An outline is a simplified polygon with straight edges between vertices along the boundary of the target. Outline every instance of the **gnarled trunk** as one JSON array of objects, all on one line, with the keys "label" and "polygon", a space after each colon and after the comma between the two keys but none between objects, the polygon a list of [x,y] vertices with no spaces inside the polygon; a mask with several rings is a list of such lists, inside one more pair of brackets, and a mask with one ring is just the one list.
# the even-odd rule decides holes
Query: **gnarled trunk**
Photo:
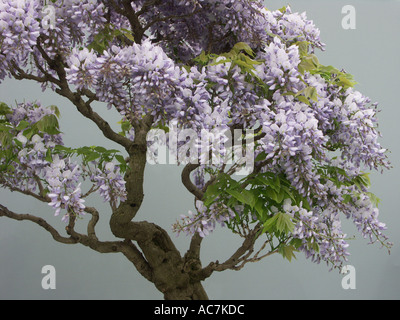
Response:
[{"label": "gnarled trunk", "polygon": [[[156,288],[164,294],[165,299],[209,299],[198,279],[193,279],[187,267],[187,257],[182,257],[165,230],[155,224],[144,221],[133,221],[144,199],[143,187],[147,148],[147,134],[150,129],[153,120],[150,115],[135,124],[135,139],[128,152],[130,157],[128,170],[125,178],[126,182],[127,198],[113,213],[110,222],[111,231],[115,236],[126,240],[132,251],[124,253],[134,264],[138,271],[150,281],[155,284]],[[193,265],[193,256],[189,263]],[[194,265],[200,265],[199,259]],[[136,242],[140,250],[135,247]]]},{"label": "gnarled trunk", "polygon": [[136,267],[147,279],[153,283],[159,291],[163,293],[165,299],[174,300],[204,300],[208,299],[207,295],[201,283],[198,279],[193,278],[191,271],[192,265],[200,265],[200,261],[181,256],[165,230],[155,224],[144,221],[138,222],[119,223],[119,219],[125,215],[113,215],[110,223],[112,232],[118,237],[133,240],[135,241],[141,250],[141,255],[143,259],[139,261],[134,259],[130,259]]}]

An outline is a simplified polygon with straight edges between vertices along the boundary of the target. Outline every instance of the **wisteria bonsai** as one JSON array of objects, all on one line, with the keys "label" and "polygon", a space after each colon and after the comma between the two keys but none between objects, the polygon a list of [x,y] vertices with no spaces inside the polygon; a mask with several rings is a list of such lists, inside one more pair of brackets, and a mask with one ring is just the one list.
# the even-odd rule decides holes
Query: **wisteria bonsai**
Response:
[{"label": "wisteria bonsai", "polygon": [[[121,252],[167,299],[208,299],[202,283],[216,271],[239,270],[248,262],[255,262],[276,252],[290,261],[297,252],[302,252],[314,262],[326,262],[330,268],[340,268],[347,259],[349,242],[341,227],[342,219],[351,219],[364,237],[390,248],[391,244],[383,233],[385,225],[378,220],[378,198],[369,191],[369,171],[391,168],[385,150],[378,142],[377,105],[354,88],[356,84],[351,75],[343,70],[319,62],[315,51],[324,50],[319,29],[303,14],[292,12],[289,6],[272,12],[264,7],[263,1],[251,0],[0,0],[0,82],[9,77],[20,80],[31,80],[69,100],[83,116],[92,121],[107,139],[119,146],[112,150],[99,146],[67,147],[64,143],[58,120],[59,114],[69,110],[43,106],[39,101],[19,101],[14,105],[0,103],[0,185],[5,188],[49,205],[48,219],[28,213],[17,213],[0,204],[0,216],[18,220],[27,220],[39,225],[57,241],[66,244],[81,244],[101,253]],[[194,198],[194,205],[188,213],[170,212],[172,229],[168,231],[153,223],[136,219],[143,200],[144,170],[151,158],[160,161],[161,150],[156,146],[163,143],[169,147],[169,157],[182,167],[181,181]],[[220,225],[226,227],[243,240],[242,244],[227,260],[201,263],[200,250],[203,239]],[[93,109],[93,102],[119,111],[121,131],[115,129]],[[105,240],[97,238],[96,227],[99,219],[107,219],[115,239]],[[182,255],[169,236],[173,232],[188,237],[188,250]],[[100,212],[91,197],[97,192],[110,206],[112,212]],[[51,210],[64,221],[66,228],[62,232],[53,227]],[[78,232],[75,225],[87,223],[87,233]]]}]

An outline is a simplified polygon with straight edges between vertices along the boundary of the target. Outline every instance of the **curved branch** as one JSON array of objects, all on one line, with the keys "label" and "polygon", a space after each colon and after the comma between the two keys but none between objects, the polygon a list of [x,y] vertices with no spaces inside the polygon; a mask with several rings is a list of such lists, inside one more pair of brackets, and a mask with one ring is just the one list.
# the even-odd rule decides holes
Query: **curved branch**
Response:
[{"label": "curved branch", "polygon": [[[0,217],[6,217],[18,221],[30,221],[38,225],[50,233],[53,239],[60,243],[67,244],[77,244],[79,243],[101,253],[107,253],[120,252],[126,256],[134,265],[139,272],[147,279],[151,281],[152,271],[149,265],[143,256],[133,243],[129,241],[112,241],[104,242],[98,241],[96,236],[90,232],[88,236],[79,233],[74,230],[75,218],[71,217],[69,224],[66,228],[66,230],[70,237],[62,237],[57,230],[41,218],[30,214],[18,214],[9,210],[9,209],[0,204]],[[93,229],[94,233],[94,227],[98,219],[98,213],[96,209],[92,208],[86,208],[86,211],[91,213],[94,218],[89,222],[88,229],[89,230]]]},{"label": "curved branch", "polygon": [[102,242],[88,236],[78,233],[73,229],[74,225],[74,217],[71,218],[69,224],[66,228],[66,230],[70,237],[65,237],[61,236],[59,232],[52,226],[42,218],[29,214],[18,214],[10,210],[6,207],[0,204],[0,217],[4,216],[17,221],[30,221],[38,225],[47,231],[52,235],[53,239],[60,243],[67,244],[75,244],[79,243],[89,247],[96,251],[103,253],[116,252],[122,252],[121,247],[121,241]]},{"label": "curved branch", "polygon": [[95,227],[99,220],[99,214],[97,210],[95,208],[91,207],[85,207],[85,212],[89,213],[93,216],[92,217],[88,224],[87,229],[87,233],[89,238],[94,238],[92,239],[98,240],[98,239],[95,232]]},{"label": "curved branch", "polygon": [[201,264],[200,253],[201,245],[203,238],[197,233],[195,233],[192,237],[191,239],[190,246],[188,250],[184,256],[184,270],[188,272],[198,271],[202,268]]},{"label": "curved branch", "polygon": [[81,94],[72,92],[68,87],[64,87],[61,89],[56,89],[56,92],[62,96],[66,97],[69,100],[76,106],[78,111],[84,116],[94,122],[97,126],[102,132],[105,137],[113,141],[122,146],[127,150],[129,149],[132,143],[129,139],[115,132],[105,120],[91,108],[90,103],[86,103],[82,98]]},{"label": "curved branch", "polygon": [[[59,86],[59,88],[55,90],[58,94],[65,97],[73,103],[81,114],[95,123],[102,132],[105,137],[119,144],[128,150],[132,143],[129,139],[113,131],[109,124],[98,114],[94,112],[90,105],[91,102],[97,99],[96,95],[89,90],[85,90],[82,92],[72,92],[66,79],[66,74],[62,57],[57,54],[53,60],[42,47],[40,42],[40,38],[38,38],[36,46],[44,59],[52,70],[53,69],[57,74],[59,78],[57,82],[51,81]],[[84,95],[89,97],[89,101],[85,102],[82,97]]]},{"label": "curved branch", "polygon": [[188,163],[184,168],[181,174],[181,179],[183,184],[189,192],[193,194],[197,199],[201,200],[204,196],[204,192],[196,187],[192,182],[190,178],[190,174],[201,165],[197,164],[192,164]]},{"label": "curved branch", "polygon": [[0,204],[0,217],[2,216],[10,218],[14,220],[21,221],[30,221],[40,226],[51,234],[54,240],[61,243],[66,244],[75,244],[79,243],[89,247],[96,251],[103,253],[116,252],[122,252],[121,247],[122,242],[118,241],[102,242],[94,238],[78,233],[74,229],[74,222],[75,218],[71,217],[69,224],[66,228],[66,230],[70,237],[65,237],[61,236],[57,230],[42,218],[29,214],[18,214],[9,210],[9,209],[4,206]]},{"label": "curved branch", "polygon": [[260,256],[261,251],[263,250],[268,242],[264,243],[258,251],[253,255],[254,251],[254,246],[256,241],[258,237],[259,228],[255,227],[246,237],[244,241],[240,247],[223,263],[219,263],[219,261],[212,262],[202,269],[197,271],[193,272],[192,277],[197,280],[201,281],[211,276],[214,271],[220,272],[228,269],[233,270],[239,270],[243,268],[246,263],[250,262],[256,262],[279,251],[275,249],[264,254]]},{"label": "curved branch", "polygon": [[12,185],[2,178],[0,178],[0,184],[4,187],[8,189],[12,192],[17,192],[26,195],[30,196],[42,202],[50,202],[50,201],[49,197],[44,195],[43,191],[41,186],[39,186],[40,192],[40,194],[37,194],[29,190],[26,190],[20,189]]},{"label": "curved branch", "polygon": [[77,243],[76,239],[74,239],[71,237],[64,237],[60,235],[56,229],[49,224],[43,219],[39,217],[28,214],[18,214],[11,211],[7,208],[4,206],[0,204],[0,217],[2,216],[10,218],[17,221],[30,221],[38,225],[47,231],[52,235],[53,239],[57,241],[58,242],[66,244],[75,244]]},{"label": "curved branch", "polygon": [[152,282],[153,278],[152,274],[152,270],[149,264],[142,254],[138,249],[131,241],[127,240],[126,240],[121,247],[121,251],[125,256],[128,260],[132,262],[140,274],[148,280]]}]

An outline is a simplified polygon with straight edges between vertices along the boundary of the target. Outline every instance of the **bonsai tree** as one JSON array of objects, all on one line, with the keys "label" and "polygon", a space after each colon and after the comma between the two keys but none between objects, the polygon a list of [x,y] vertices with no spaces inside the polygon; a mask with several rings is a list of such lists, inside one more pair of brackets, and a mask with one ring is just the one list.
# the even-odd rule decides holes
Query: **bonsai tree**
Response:
[{"label": "bonsai tree", "polygon": [[[49,218],[19,213],[0,204],[0,217],[33,222],[50,233],[54,240],[64,244],[80,244],[101,253],[121,252],[167,299],[208,299],[201,283],[216,271],[239,270],[246,264],[276,253],[289,260],[301,251],[314,262],[326,262],[329,267],[340,269],[348,254],[348,241],[341,227],[342,219],[352,220],[363,236],[390,248],[390,244],[383,232],[385,225],[378,220],[377,197],[369,192],[370,182],[368,172],[390,168],[385,149],[378,142],[377,105],[355,89],[353,77],[343,70],[319,62],[315,51],[324,50],[319,30],[304,14],[292,12],[290,6],[271,12],[258,0],[135,0],[0,0],[0,82],[7,77],[37,82],[45,90],[52,90],[72,103],[83,117],[90,119],[107,139],[119,147],[110,150],[100,146],[82,146],[75,149],[64,144],[58,118],[61,110],[55,106],[45,107],[38,101],[0,104],[0,185],[5,188],[49,205]],[[144,198],[143,189],[146,163],[166,163],[164,148],[168,147],[168,159],[182,167],[181,182],[193,196],[195,206],[185,215],[170,211],[172,231],[188,235],[188,252],[180,254],[166,230],[151,222],[141,221],[136,217]],[[243,239],[242,245],[225,261],[201,262],[199,253],[203,239],[221,224]],[[119,112],[121,130],[116,130],[92,108],[92,103],[100,103]],[[99,239],[95,231],[99,219],[109,219],[109,227],[115,239]],[[99,193],[110,206],[111,214],[99,211],[92,196]],[[51,211],[65,222],[65,232],[53,228]],[[77,225],[87,224],[85,232],[78,232]]]}]

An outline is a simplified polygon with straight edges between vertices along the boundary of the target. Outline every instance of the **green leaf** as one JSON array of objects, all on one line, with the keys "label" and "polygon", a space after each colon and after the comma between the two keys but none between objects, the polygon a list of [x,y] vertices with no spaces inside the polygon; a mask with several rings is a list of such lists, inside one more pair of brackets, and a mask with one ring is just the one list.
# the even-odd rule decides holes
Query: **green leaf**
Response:
[{"label": "green leaf", "polygon": [[32,136],[36,133],[37,129],[36,130],[33,128],[29,128],[25,130],[24,129],[23,135],[29,140],[30,140]]},{"label": "green leaf", "polygon": [[274,185],[272,186],[274,186],[276,191],[279,192],[281,187],[280,179],[279,176],[276,176],[274,180]]},{"label": "green leaf", "polygon": [[233,51],[236,53],[240,53],[240,51],[244,51],[251,56],[254,56],[254,53],[250,46],[246,43],[244,42],[240,42],[235,44],[232,50]]},{"label": "green leaf", "polygon": [[255,159],[255,162],[261,161],[265,159],[266,159],[267,155],[264,151],[260,153],[259,153]]},{"label": "green leaf", "polygon": [[317,242],[313,238],[309,238],[307,244],[309,249],[313,250],[318,253],[319,251],[319,246]]},{"label": "green leaf", "polygon": [[223,64],[228,63],[233,61],[230,59],[222,59],[217,62],[214,62],[208,65],[212,66],[219,65],[219,64]]},{"label": "green leaf", "polygon": [[370,192],[365,193],[367,194],[370,199],[372,203],[375,207],[378,207],[381,200],[374,194]]},{"label": "green leaf", "polygon": [[310,99],[308,99],[304,96],[303,95],[299,95],[298,97],[297,95],[297,98],[299,101],[304,103],[310,106],[311,106],[311,104],[309,100]]},{"label": "green leaf", "polygon": [[323,66],[321,64],[318,71],[322,73],[327,73],[331,75],[334,74],[338,74],[341,72],[336,68],[335,67],[328,65],[330,66]]},{"label": "green leaf", "polygon": [[357,83],[356,82],[352,80],[349,76],[340,76],[338,77],[339,83],[340,86],[341,84],[344,88],[355,87],[353,86]]},{"label": "green leaf", "polygon": [[291,218],[288,214],[281,212],[280,211],[277,215],[276,227],[277,231],[287,233],[292,232],[294,229],[294,224],[291,219]]},{"label": "green leaf", "polygon": [[206,54],[205,51],[202,51],[200,55],[196,58],[195,57],[195,61],[199,62],[201,65],[205,65],[209,62],[209,58]]},{"label": "green leaf", "polygon": [[291,240],[290,242],[291,246],[292,244],[296,250],[300,248],[303,244],[303,240],[301,239],[295,238]]},{"label": "green leaf", "polygon": [[279,212],[269,219],[263,224],[264,228],[263,227],[263,232],[270,232],[268,233],[276,232],[288,234],[294,230],[294,224],[291,220],[291,218],[288,214],[281,212]]},{"label": "green leaf", "polygon": [[89,152],[85,158],[84,157],[85,162],[90,162],[95,160],[101,157],[101,155],[99,153],[95,152]]},{"label": "green leaf", "polygon": [[256,202],[254,207],[256,211],[257,211],[261,218],[263,218],[266,212],[265,203],[262,199],[258,198]]},{"label": "green leaf", "polygon": [[208,186],[206,191],[204,195],[204,199],[203,201],[205,206],[207,206],[211,205],[214,201],[221,193],[221,192],[218,185],[214,184],[212,184]]},{"label": "green leaf", "polygon": [[281,255],[290,262],[291,262],[292,258],[295,258],[296,260],[296,257],[294,253],[298,251],[294,246],[290,245],[281,245],[280,247],[279,245],[279,250],[278,250]]},{"label": "green leaf", "polygon": [[364,186],[369,187],[371,186],[371,182],[369,176],[371,174],[367,173],[365,173],[359,176],[359,177],[361,181],[361,182]]},{"label": "green leaf", "polygon": [[275,215],[267,220],[266,221],[263,225],[264,229],[263,227],[262,233],[268,232],[271,233],[275,231],[275,228],[278,217],[277,213],[276,215]]},{"label": "green leaf", "polygon": [[266,188],[266,189],[265,193],[267,197],[276,202],[278,201],[277,193],[275,192],[276,191],[270,188]]},{"label": "green leaf", "polygon": [[233,196],[236,199],[240,202],[244,204],[248,204],[253,209],[257,200],[257,199],[251,191],[244,189],[240,192],[236,190],[229,189],[225,191]]},{"label": "green leaf", "polygon": [[40,131],[47,133],[52,135],[62,133],[57,129],[59,129],[59,125],[57,117],[53,114],[48,114],[50,115],[46,115],[39,120],[35,125]]},{"label": "green leaf", "polygon": [[281,191],[277,193],[277,198],[276,202],[279,204],[283,202],[282,201],[285,199],[285,195],[286,195],[284,191],[283,190],[279,190]]},{"label": "green leaf", "polygon": [[342,203],[346,204],[350,202],[352,200],[352,196],[349,194],[347,194],[343,196],[343,200]]},{"label": "green leaf", "polygon": [[51,163],[53,162],[51,149],[47,149],[45,160]]},{"label": "green leaf", "polygon": [[2,102],[0,104],[0,115],[1,115],[5,116],[4,115],[10,114],[12,113],[11,109],[6,103]]},{"label": "green leaf", "polygon": [[310,43],[307,41],[301,41],[296,43],[297,47],[298,45],[300,57],[303,57],[308,55],[309,45]]},{"label": "green leaf", "polygon": [[0,140],[1,148],[4,149],[12,143],[14,136],[9,132],[0,132]]},{"label": "green leaf", "polygon": [[133,42],[135,42],[134,36],[133,36],[131,32],[127,29],[122,28],[121,30],[123,35],[128,39]]},{"label": "green leaf", "polygon": [[292,191],[291,189],[290,191],[290,188],[284,185],[281,186],[281,191],[285,193],[284,194],[290,198],[296,203],[297,203],[296,198]]},{"label": "green leaf", "polygon": [[60,116],[60,112],[58,107],[54,105],[52,105],[49,107],[59,119]]},{"label": "green leaf", "polygon": [[318,97],[316,88],[310,86],[305,89],[304,90],[304,96],[309,99],[311,99],[316,102],[318,101]]},{"label": "green leaf", "polygon": [[101,153],[105,153],[110,152],[105,148],[100,146],[96,146],[95,148],[94,146],[94,150],[97,152]]},{"label": "green leaf", "polygon": [[278,9],[281,13],[285,13],[287,11],[287,7],[285,6],[283,7],[279,9]]},{"label": "green leaf", "polygon": [[318,58],[313,54],[309,54],[311,55],[304,56],[301,60],[300,64],[298,65],[298,69],[301,74],[304,74],[306,70],[307,71],[311,71],[317,69],[319,65],[319,63]]},{"label": "green leaf", "polygon": [[21,121],[20,122],[16,128],[16,130],[21,131],[28,127],[31,124],[28,122],[23,120]]},{"label": "green leaf", "polygon": [[126,163],[125,158],[121,155],[115,155],[116,160],[121,164],[125,164],[126,166]]}]

